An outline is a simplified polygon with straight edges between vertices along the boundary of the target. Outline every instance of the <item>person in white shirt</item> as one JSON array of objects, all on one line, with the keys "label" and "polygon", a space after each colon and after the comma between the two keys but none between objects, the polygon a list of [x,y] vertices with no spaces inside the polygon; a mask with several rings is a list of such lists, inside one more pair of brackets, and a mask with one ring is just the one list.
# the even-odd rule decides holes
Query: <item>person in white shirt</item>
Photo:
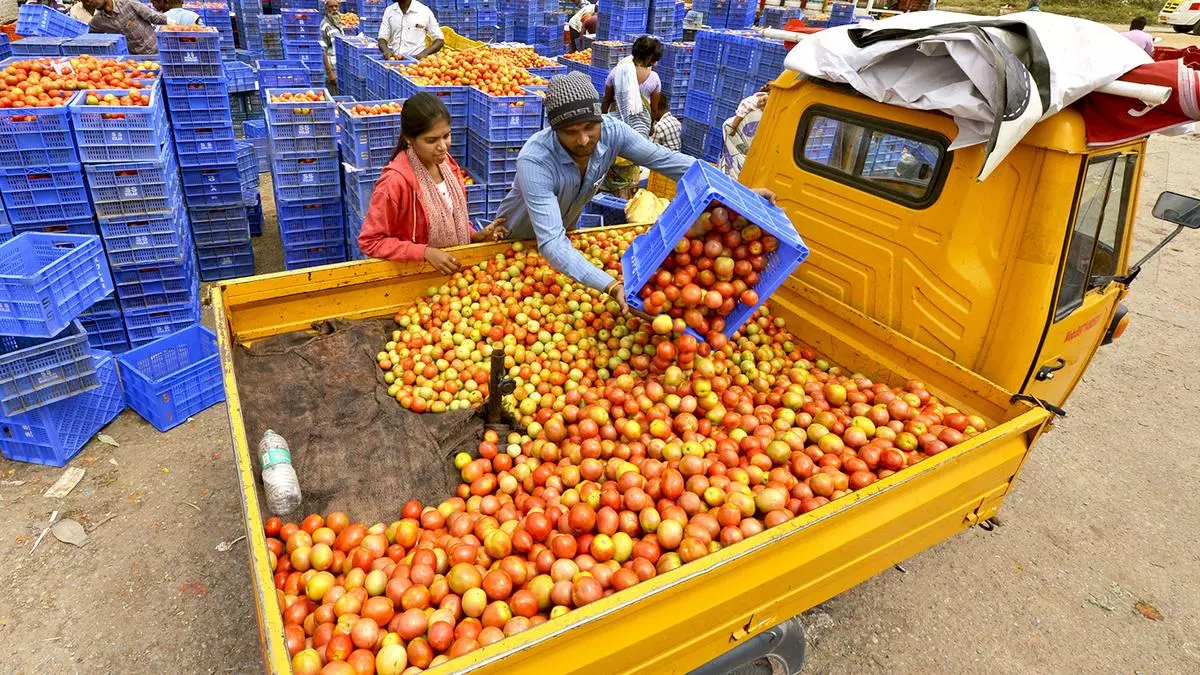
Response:
[{"label": "person in white shirt", "polygon": [[201,18],[196,12],[183,8],[182,4],[182,0],[151,0],[152,6],[158,11],[166,16],[169,25],[179,25],[183,26],[198,25],[203,25]]},{"label": "person in white shirt", "polygon": [[[444,38],[436,17],[428,7],[416,0],[398,0],[384,10],[378,38],[378,45],[385,59],[411,57],[419,59],[439,51],[444,45]],[[426,48],[426,36],[432,39],[432,43]]]},{"label": "person in white shirt", "polygon": [[596,13],[596,4],[584,0],[580,5],[579,9],[575,13],[569,20],[567,25],[570,33],[571,41],[570,51],[573,52],[577,51],[579,47],[579,40],[584,31],[584,23],[586,18]]}]

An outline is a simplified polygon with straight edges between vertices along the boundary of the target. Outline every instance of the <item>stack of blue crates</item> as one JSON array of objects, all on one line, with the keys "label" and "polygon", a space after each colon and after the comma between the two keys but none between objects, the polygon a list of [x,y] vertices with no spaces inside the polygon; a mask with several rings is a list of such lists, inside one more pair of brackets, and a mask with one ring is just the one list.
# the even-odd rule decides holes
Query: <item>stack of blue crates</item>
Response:
[{"label": "stack of blue crates", "polygon": [[337,77],[339,92],[351,96],[356,100],[366,100],[370,97],[367,91],[365,68],[367,56],[380,56],[376,38],[361,36],[336,37],[334,42]]},{"label": "stack of blue crates", "polygon": [[697,32],[693,55],[692,72],[688,87],[682,125],[684,152],[714,162],[722,149],[722,126],[725,120],[733,116],[741,100],[758,91],[782,71],[786,50],[783,43],[765,39],[751,32],[735,31],[702,30]]},{"label": "stack of blue crates", "polygon": [[253,57],[260,58],[265,55],[261,23],[263,14],[262,3],[257,0],[232,0],[232,9],[237,18],[237,37],[242,49],[247,50]]},{"label": "stack of blue crates", "polygon": [[259,21],[259,25],[263,48],[263,57],[270,59],[284,59],[284,53],[282,43],[282,25],[280,15],[261,15]]},{"label": "stack of blue crates", "polygon": [[680,41],[683,37],[683,23],[678,14],[678,9],[685,4],[680,0],[651,0],[648,22],[645,29],[646,33],[659,37],[664,42]]},{"label": "stack of blue crates", "polygon": [[[84,311],[112,296],[113,283],[100,240],[95,236],[25,233],[0,245],[0,453],[8,459],[63,467],[92,437],[126,407],[111,353],[93,349],[81,321]],[[107,340],[124,344],[124,330],[119,314],[103,327],[117,336]]]},{"label": "stack of blue crates", "polygon": [[833,2],[830,10],[829,27],[852,24],[856,23],[855,12],[855,3],[849,2]]},{"label": "stack of blue crates", "polygon": [[[343,103],[338,106],[343,183],[342,197],[345,237],[349,259],[362,259],[366,257],[360,251],[357,244],[358,235],[375,186],[383,167],[391,160],[400,132],[400,113],[379,115],[361,116],[353,114],[354,103]],[[364,101],[365,106],[390,102],[403,103],[397,99],[390,100]]]},{"label": "stack of blue crates", "polygon": [[[438,97],[446,106],[451,117],[451,129],[465,129],[469,127],[471,87],[450,85],[442,86],[425,86],[394,70],[389,69],[390,79],[389,95],[381,98],[407,99],[419,92],[426,92]],[[453,134],[450,153],[459,164],[465,166],[469,156],[469,143],[465,133]]]},{"label": "stack of blue crates", "polygon": [[[433,0],[429,4],[438,18],[440,25],[453,29],[457,33],[468,38],[484,42],[493,42],[499,38],[500,13],[498,0]],[[536,3],[540,6],[544,3]]]},{"label": "stack of blue crates", "polygon": [[663,43],[663,57],[656,65],[654,69],[660,77],[662,93],[668,98],[670,112],[675,116],[682,119],[685,107],[688,83],[691,75],[694,43],[684,42]]},{"label": "stack of blue crates", "polygon": [[5,59],[12,56],[12,48],[10,39],[6,34],[0,33],[0,59]]},{"label": "stack of blue crates", "polygon": [[382,22],[382,16],[385,9],[391,4],[389,0],[350,0],[350,11],[354,12],[359,18],[361,34],[373,40],[377,38]]},{"label": "stack of blue crates", "polygon": [[67,56],[87,54],[99,56],[123,57],[128,56],[127,41],[124,35],[116,34],[86,34],[78,37],[68,39],[63,43],[61,48],[62,54]]},{"label": "stack of blue crates", "polygon": [[306,93],[310,88],[268,88],[266,110],[267,131],[271,149],[274,195],[286,269],[295,269],[346,261],[346,237],[342,219],[336,104],[328,91],[320,89],[323,100],[298,102],[271,102],[272,97]]},{"label": "stack of blue crates", "polygon": [[516,160],[526,141],[542,127],[544,118],[542,97],[532,93],[516,96],[493,96],[472,87],[470,97],[470,111],[468,165],[470,175],[483,186],[468,190],[468,209],[472,219],[490,220],[495,217],[500,202],[511,186],[516,176]]},{"label": "stack of blue crates", "polygon": [[270,173],[271,167],[269,144],[267,138],[265,120],[248,120],[243,123],[244,138],[252,144],[260,173]]},{"label": "stack of blue crates", "polygon": [[645,33],[650,22],[650,0],[599,0],[598,5],[597,40],[622,40],[627,35],[633,33]]},{"label": "stack of blue crates", "polygon": [[705,25],[712,28],[733,29],[744,29],[753,25],[758,7],[758,0],[695,0],[692,5],[692,10],[703,13]]},{"label": "stack of blue crates", "polygon": [[769,6],[764,8],[759,20],[759,25],[763,27],[782,29],[791,19],[804,19],[806,16],[803,9],[798,7],[771,7]]},{"label": "stack of blue crates", "polygon": [[281,11],[282,33],[282,43],[285,60],[299,60],[305,63],[310,73],[310,85],[317,87],[324,87],[325,78],[322,48],[320,42],[320,30],[321,14],[315,10],[303,9],[285,9]]},{"label": "stack of blue crates", "polygon": [[219,31],[174,32],[159,30],[158,37],[163,73],[163,83],[170,112],[184,199],[190,221],[198,262],[199,278],[206,281],[246,276],[254,273],[254,259],[245,207],[242,201],[229,89],[222,65]]},{"label": "stack of blue crates", "polygon": [[232,62],[235,58],[235,43],[230,8],[226,0],[204,0],[184,2],[184,8],[196,12],[205,26],[216,29],[221,34],[221,51],[223,59]]},{"label": "stack of blue crates", "polygon": [[[541,28],[545,39],[545,27],[557,24],[558,30],[558,41],[561,45],[564,22],[560,21],[556,3],[551,0],[505,0],[500,13],[506,20],[502,27],[504,34],[496,39],[508,40],[534,45],[538,44],[539,30]],[[507,20],[511,20],[511,35],[508,34],[509,26]]]}]

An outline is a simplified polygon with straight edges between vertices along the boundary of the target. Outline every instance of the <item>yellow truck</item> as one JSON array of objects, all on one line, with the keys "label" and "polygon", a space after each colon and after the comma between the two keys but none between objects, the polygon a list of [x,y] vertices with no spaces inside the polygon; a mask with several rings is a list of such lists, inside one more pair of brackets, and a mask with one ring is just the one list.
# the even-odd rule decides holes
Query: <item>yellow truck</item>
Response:
[{"label": "yellow truck", "polygon": [[[1098,348],[1119,336],[1127,319],[1120,304],[1138,267],[1130,263],[1130,245],[1146,140],[1090,151],[1079,114],[1069,109],[1040,123],[985,182],[975,181],[984,149],[947,150],[955,126],[945,115],[888,107],[837,87],[785,73],[778,79],[741,180],[770,187],[812,250],[810,258],[770,299],[771,308],[801,340],[836,362],[889,383],[918,377],[950,404],[985,417],[990,429],[963,444],[735,545],[440,666],[436,672],[545,673],[646,673],[721,672],[774,651],[777,664],[794,671],[804,636],[775,628],[810,608],[972,525],[986,526],[1003,503],[1038,438],[1048,430]],[[257,404],[242,397],[232,354],[242,343],[309,328],[323,320],[389,317],[440,278],[427,264],[365,261],[218,283],[212,290],[231,426],[240,478],[265,671],[291,672],[263,527],[263,493],[242,412]],[[1200,202],[1167,193],[1154,213],[1183,227],[1200,228]],[[871,148],[883,138],[902,139],[905,164],[881,172],[866,164]],[[464,265],[490,258],[508,244],[480,244],[455,251]]]}]

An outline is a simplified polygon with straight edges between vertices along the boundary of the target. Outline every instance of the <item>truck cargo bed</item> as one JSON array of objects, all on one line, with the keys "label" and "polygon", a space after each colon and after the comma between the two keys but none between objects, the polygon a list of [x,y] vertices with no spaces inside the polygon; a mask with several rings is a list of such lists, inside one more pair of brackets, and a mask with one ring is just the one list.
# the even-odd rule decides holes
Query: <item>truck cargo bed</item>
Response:
[{"label": "truck cargo bed", "polygon": [[[1034,441],[1050,424],[1049,412],[1024,402],[1011,402],[1011,393],[830,298],[790,280],[771,298],[772,313],[785,319],[789,330],[830,360],[880,381],[897,382],[919,377],[947,403],[983,416],[993,427],[962,444],[827,505],[739,543],[460,658],[430,672],[550,673],[687,672],[748,638],[855,585],[894,564],[993,515],[1007,495]],[[297,331],[327,320],[389,317],[442,278],[426,264],[365,261],[219,283],[212,290],[230,420],[239,473],[266,672],[291,672],[263,531],[262,496],[245,421],[245,411],[263,402],[242,398],[233,353],[236,345]],[[455,250],[465,266],[491,257],[508,244],[480,244]],[[395,496],[396,510],[408,495]]]}]

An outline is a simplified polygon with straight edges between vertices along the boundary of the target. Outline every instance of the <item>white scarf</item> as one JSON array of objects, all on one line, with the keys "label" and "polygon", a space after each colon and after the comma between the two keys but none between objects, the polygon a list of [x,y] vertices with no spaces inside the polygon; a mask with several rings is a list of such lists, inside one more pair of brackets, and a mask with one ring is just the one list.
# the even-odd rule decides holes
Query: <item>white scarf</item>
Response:
[{"label": "white scarf", "polygon": [[643,103],[637,76],[637,66],[633,63],[633,56],[627,56],[621,60],[613,70],[613,76],[614,96],[626,96],[625,104],[626,112],[630,117],[641,114],[643,110]]}]

